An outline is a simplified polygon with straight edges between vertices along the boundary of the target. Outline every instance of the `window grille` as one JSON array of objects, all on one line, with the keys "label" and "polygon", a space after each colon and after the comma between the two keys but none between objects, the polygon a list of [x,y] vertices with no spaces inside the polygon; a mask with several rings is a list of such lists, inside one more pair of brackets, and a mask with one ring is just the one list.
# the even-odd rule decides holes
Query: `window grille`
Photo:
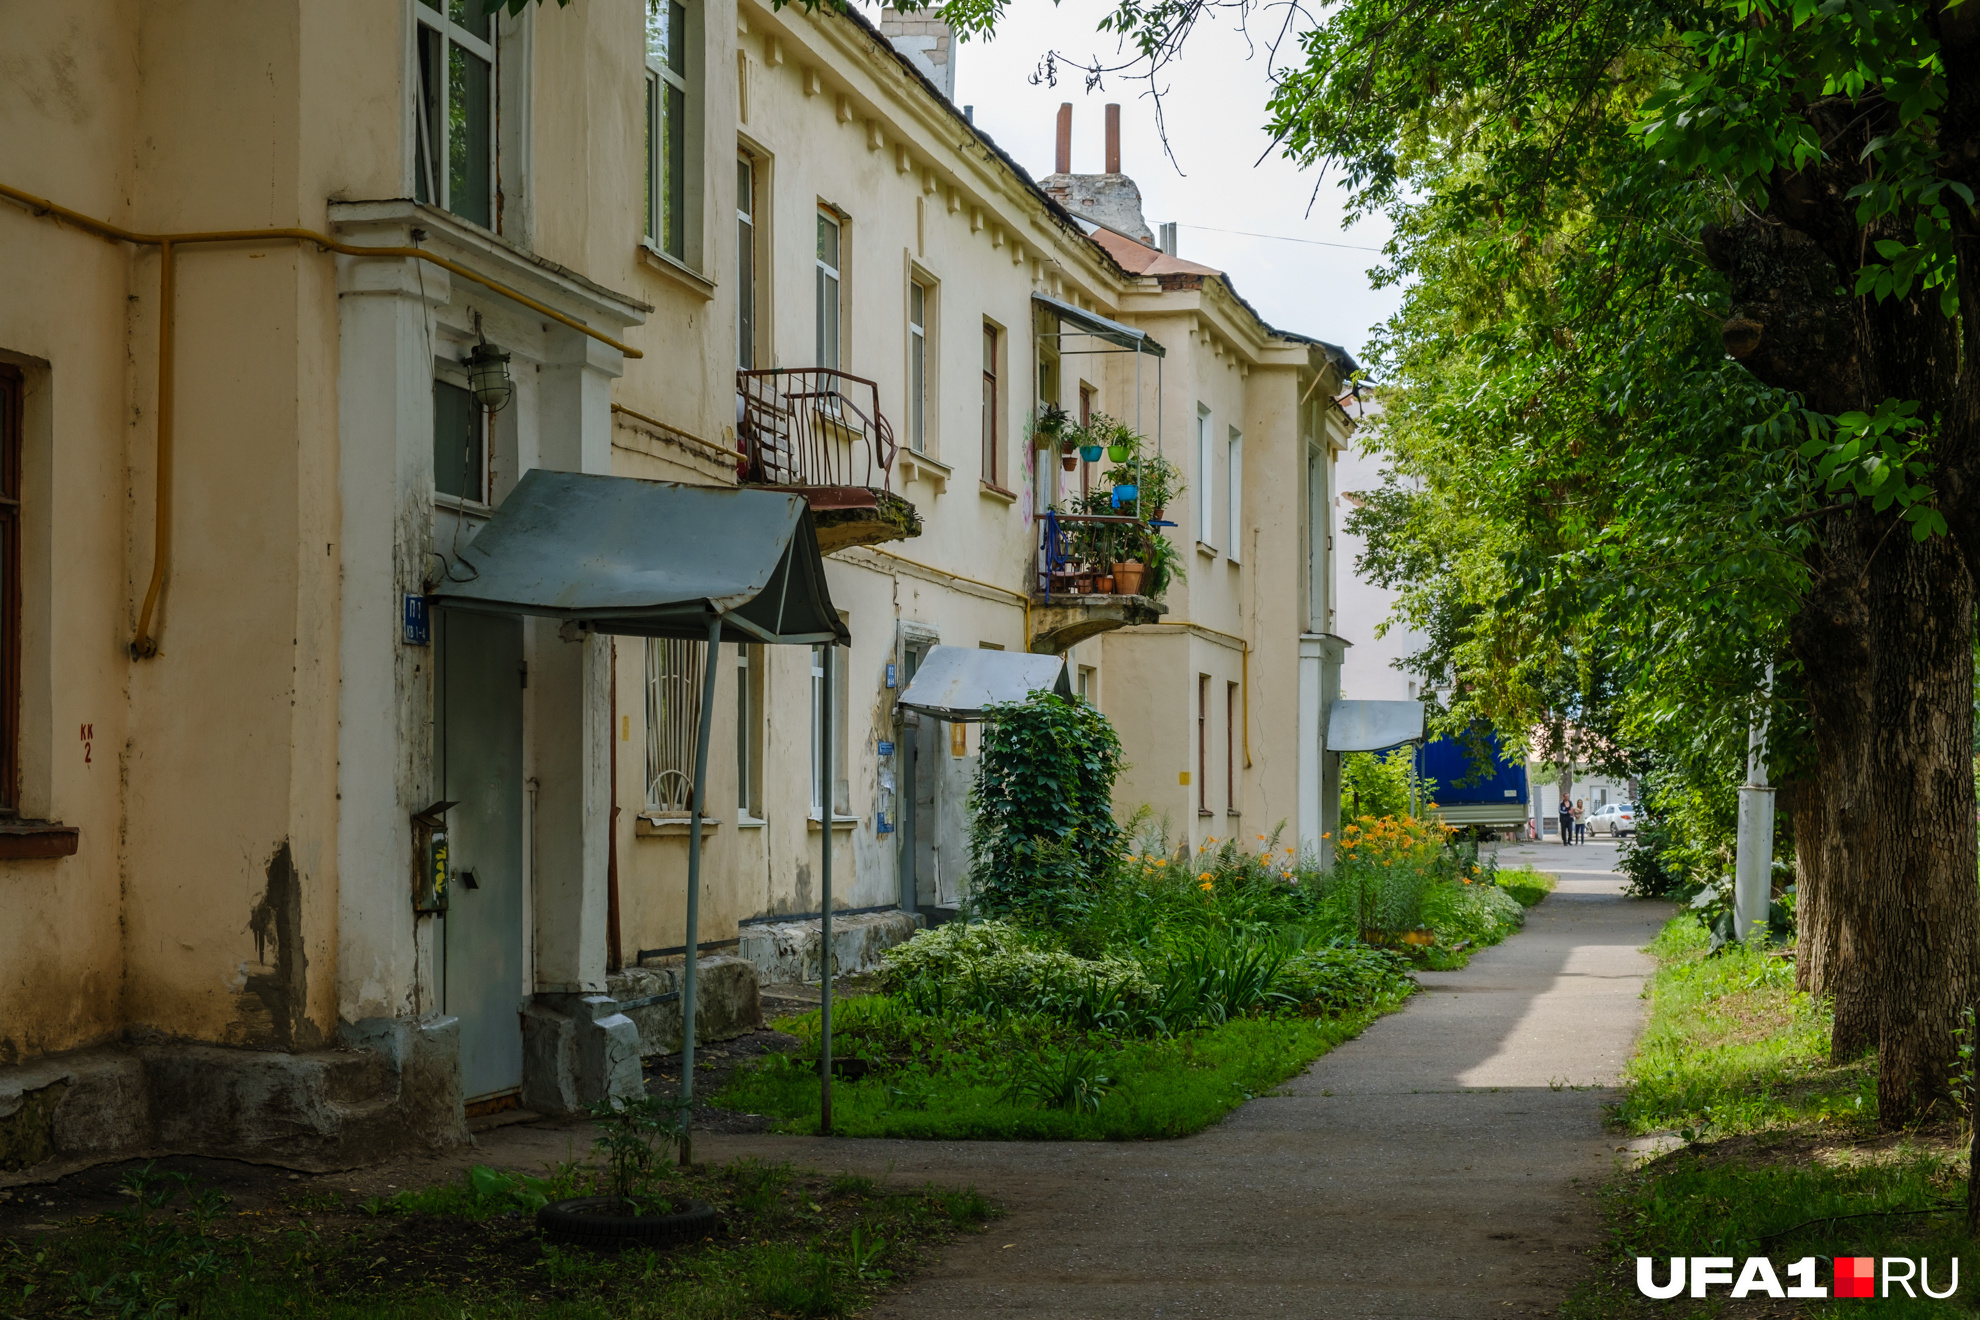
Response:
[{"label": "window grille", "polygon": [[648,639],[646,651],[646,773],[648,810],[660,814],[689,814],[692,809],[693,781],[702,692],[704,643],[678,639]]}]

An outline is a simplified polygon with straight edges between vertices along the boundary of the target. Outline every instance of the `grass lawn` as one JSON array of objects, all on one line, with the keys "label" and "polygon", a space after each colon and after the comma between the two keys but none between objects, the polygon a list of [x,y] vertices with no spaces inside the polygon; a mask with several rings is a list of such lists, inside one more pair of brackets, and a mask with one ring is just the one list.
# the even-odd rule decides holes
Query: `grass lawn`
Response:
[{"label": "grass lawn", "polygon": [[[1960,1123],[1950,1118],[1900,1134],[1876,1128],[1874,1057],[1832,1066],[1827,1059],[1829,1019],[1824,1005],[1794,991],[1790,961],[1735,946],[1708,958],[1703,926],[1688,914],[1674,919],[1649,948],[1660,964],[1651,985],[1651,1018],[1612,1118],[1622,1134],[1675,1133],[1680,1147],[1621,1176],[1604,1191],[1609,1236],[1600,1254],[1599,1276],[1576,1293],[1563,1313],[1570,1320],[1615,1320],[1620,1317],[1955,1316],[1980,1314],[1980,1252],[1963,1231],[1965,1150]],[[1831,1256],[1928,1257],[1933,1290],[1944,1291],[1958,1257],[1961,1288],[1950,1300],[1905,1297],[1790,1302],[1758,1296],[1734,1301],[1721,1286],[1706,1300],[1650,1300],[1636,1289],[1636,1257],[1655,1257],[1660,1282],[1672,1256],[1764,1256],[1781,1268],[1804,1257],[1818,1257],[1817,1284],[1831,1286]],[[1866,1216],[1868,1212],[1936,1210],[1945,1206],[1953,1213]]]},{"label": "grass lawn", "polygon": [[1557,884],[1556,877],[1527,868],[1499,871],[1497,878],[1498,886],[1519,902],[1523,908],[1530,908],[1536,905],[1555,889]]},{"label": "grass lawn", "polygon": [[251,1211],[231,1211],[217,1195],[154,1174],[124,1211],[88,1216],[0,1241],[0,1316],[196,1316],[203,1320],[261,1320],[290,1316],[353,1320],[749,1320],[761,1317],[831,1317],[863,1311],[891,1282],[921,1265],[927,1247],[988,1221],[993,1209],[973,1191],[877,1186],[873,1181],[745,1161],[666,1177],[663,1191],[714,1205],[720,1213],[715,1234],[696,1243],[612,1254],[544,1245],[531,1222],[535,1197],[591,1194],[592,1173],[574,1165],[542,1183],[481,1168],[454,1183],[380,1199],[315,1192]]},{"label": "grass lawn", "polygon": [[[834,1131],[841,1136],[1000,1140],[1112,1140],[1183,1137],[1216,1122],[1238,1105],[1281,1083],[1403,1001],[1399,996],[1335,1017],[1262,1016],[1151,1040],[1087,1039],[1109,1088],[1094,1108],[1048,1108],[1008,1093],[1009,1082],[1026,1057],[1023,1044],[1010,1036],[986,1035],[980,1046],[954,1051],[936,1068],[909,1066],[834,1085]],[[774,1116],[778,1131],[813,1134],[819,1128],[820,1089],[815,1063],[781,1055],[753,1069],[739,1071],[715,1102],[729,1108]],[[814,1016],[778,1023],[785,1030],[816,1033]],[[1039,1041],[1030,1057],[1053,1058],[1053,1046]]]}]

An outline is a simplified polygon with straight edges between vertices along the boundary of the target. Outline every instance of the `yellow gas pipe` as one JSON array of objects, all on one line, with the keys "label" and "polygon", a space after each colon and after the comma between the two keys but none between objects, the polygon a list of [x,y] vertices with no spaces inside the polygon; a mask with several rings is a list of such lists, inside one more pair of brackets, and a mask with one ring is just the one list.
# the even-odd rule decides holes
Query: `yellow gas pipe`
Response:
[{"label": "yellow gas pipe", "polygon": [[351,256],[408,258],[431,263],[616,349],[629,358],[641,358],[643,353],[476,271],[422,249],[407,247],[370,247],[346,244],[316,231],[299,228],[276,228],[167,234],[148,234],[127,230],[1,183],[0,194],[41,215],[55,217],[108,240],[161,249],[156,502],[154,564],[130,653],[136,658],[148,658],[158,654],[157,640],[150,631],[154,610],[166,578],[171,544],[174,331],[174,248],[186,244],[290,240],[312,243],[330,252]]}]

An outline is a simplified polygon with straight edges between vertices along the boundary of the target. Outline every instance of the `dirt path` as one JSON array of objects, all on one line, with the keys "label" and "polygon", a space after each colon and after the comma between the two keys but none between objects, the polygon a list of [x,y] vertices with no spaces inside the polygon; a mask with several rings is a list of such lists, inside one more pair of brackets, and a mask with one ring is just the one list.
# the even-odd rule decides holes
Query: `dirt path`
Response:
[{"label": "dirt path", "polygon": [[[1376,1317],[1412,1320],[1551,1315],[1586,1266],[1580,1254],[1600,1233],[1594,1192],[1612,1168],[1616,1143],[1601,1127],[1601,1108],[1641,1026],[1647,958],[1638,953],[1670,908],[1621,899],[1613,844],[1508,849],[1507,862],[1527,861],[1561,876],[1560,890],[1532,912],[1523,934],[1478,955],[1464,972],[1423,974],[1424,993],[1272,1096],[1249,1103],[1217,1127],[1184,1141],[1135,1143],[929,1143],[706,1134],[696,1152],[707,1160],[749,1155],[921,1182],[973,1183],[1010,1211],[983,1236],[956,1242],[933,1269],[891,1296],[874,1315],[919,1320],[1007,1313],[1032,1317]],[[550,1141],[560,1157],[567,1138],[539,1128],[484,1135],[481,1157],[521,1163],[529,1146]]]}]

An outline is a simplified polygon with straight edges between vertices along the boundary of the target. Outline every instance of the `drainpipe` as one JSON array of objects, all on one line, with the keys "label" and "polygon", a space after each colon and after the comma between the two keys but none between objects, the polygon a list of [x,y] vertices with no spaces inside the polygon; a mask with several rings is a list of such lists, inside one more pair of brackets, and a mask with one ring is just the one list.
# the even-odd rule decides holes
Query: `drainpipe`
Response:
[{"label": "drainpipe", "polygon": [[61,206],[48,200],[0,183],[0,194],[38,214],[65,221],[104,239],[161,249],[159,379],[154,564],[130,652],[135,660],[157,656],[159,648],[152,626],[155,609],[167,578],[171,545],[173,406],[171,382],[174,359],[174,258],[176,246],[197,243],[262,243],[289,240],[311,243],[336,254],[373,258],[392,257],[427,261],[637,359],[643,353],[472,269],[418,248],[351,246],[312,229],[275,228],[159,234],[130,231]]}]

